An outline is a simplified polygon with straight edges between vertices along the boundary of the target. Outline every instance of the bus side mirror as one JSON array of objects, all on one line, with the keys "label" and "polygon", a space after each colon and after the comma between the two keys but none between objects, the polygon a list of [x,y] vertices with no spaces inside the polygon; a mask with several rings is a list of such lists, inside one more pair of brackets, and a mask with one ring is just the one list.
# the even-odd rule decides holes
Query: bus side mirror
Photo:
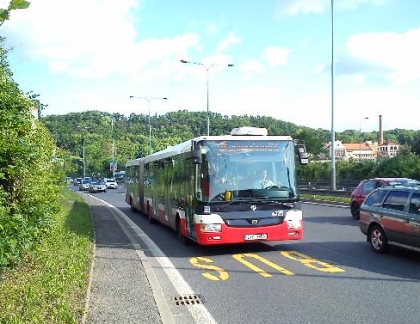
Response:
[{"label": "bus side mirror", "polygon": [[308,163],[308,155],[305,149],[305,146],[301,145],[298,145],[297,147],[297,151],[299,159],[300,164],[303,165],[307,165]]},{"label": "bus side mirror", "polygon": [[192,164],[202,164],[202,158],[201,151],[198,147],[197,149],[195,149],[190,152],[190,156],[187,157],[187,160],[190,160]]}]

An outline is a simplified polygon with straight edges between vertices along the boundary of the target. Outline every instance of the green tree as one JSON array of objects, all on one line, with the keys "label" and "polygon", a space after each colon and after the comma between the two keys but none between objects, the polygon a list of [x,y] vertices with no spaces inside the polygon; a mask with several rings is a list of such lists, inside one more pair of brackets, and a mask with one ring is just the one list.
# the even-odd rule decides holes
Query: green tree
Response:
[{"label": "green tree", "polygon": [[57,158],[55,144],[47,129],[34,118],[31,113],[31,102],[19,89],[17,84],[13,81],[7,58],[7,52],[3,47],[4,38],[0,40],[0,171],[0,268],[12,264],[18,260],[23,252],[27,252],[35,242],[39,241],[42,237],[52,226],[51,217],[58,209],[58,195],[60,191],[63,176],[60,171],[62,167],[61,160]]}]

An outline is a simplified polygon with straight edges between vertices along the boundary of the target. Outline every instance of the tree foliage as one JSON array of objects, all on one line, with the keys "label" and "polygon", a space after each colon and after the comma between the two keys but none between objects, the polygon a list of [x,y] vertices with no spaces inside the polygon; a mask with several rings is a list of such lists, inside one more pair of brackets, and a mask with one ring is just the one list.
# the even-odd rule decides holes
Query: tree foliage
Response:
[{"label": "tree foliage", "polygon": [[[120,169],[124,169],[125,162],[130,159],[147,155],[149,151],[149,132],[148,115],[138,115],[134,113],[127,117],[120,114],[112,114],[96,111],[85,111],[87,112],[45,116],[42,120],[56,140],[58,146],[63,154],[72,157],[72,161],[66,163],[66,172],[72,177],[81,176],[83,166],[80,160],[82,155],[82,139],[85,135],[86,168],[88,173],[111,175],[109,167],[112,157],[112,140],[115,140],[115,159]],[[216,113],[210,113],[210,135],[217,135],[229,134],[232,128],[242,126],[266,127],[270,135],[288,135],[305,142],[308,152],[314,157],[321,153],[327,154],[323,145],[330,140],[330,132],[322,129],[312,129],[264,116],[227,116]],[[159,115],[151,116],[152,151],[160,150],[198,136],[207,135],[207,114],[203,112],[192,112],[183,110]],[[337,178],[341,181],[353,180],[357,181],[370,176],[384,176],[398,173],[401,176],[416,175],[415,171],[410,172],[404,167],[388,170],[386,166],[397,161],[402,165],[409,161],[399,158],[393,161],[385,159],[381,159],[376,162],[350,161],[337,161]],[[308,166],[299,168],[299,178],[303,181],[316,181],[316,179],[330,179],[331,167],[327,162],[313,162]],[[420,132],[411,130],[394,130],[384,132],[384,139],[399,138],[405,142],[404,150],[413,153],[412,159],[416,160],[418,156],[411,149],[417,148],[420,141]],[[354,130],[347,130],[336,135],[336,139],[345,143],[369,140],[378,141],[378,132],[364,133]],[[112,119],[114,119],[113,135],[111,129]],[[80,133],[80,129],[85,129],[84,133]],[[420,178],[420,174],[415,177]]]},{"label": "tree foliage", "polygon": [[42,238],[43,234],[52,227],[51,215],[58,210],[58,193],[60,192],[62,175],[61,165],[55,157],[55,143],[48,130],[31,116],[31,102],[19,89],[12,77],[13,75],[9,67],[7,59],[7,52],[3,47],[3,40],[1,38],[0,52],[0,159],[0,268],[18,261],[23,252],[27,252],[33,244]]}]

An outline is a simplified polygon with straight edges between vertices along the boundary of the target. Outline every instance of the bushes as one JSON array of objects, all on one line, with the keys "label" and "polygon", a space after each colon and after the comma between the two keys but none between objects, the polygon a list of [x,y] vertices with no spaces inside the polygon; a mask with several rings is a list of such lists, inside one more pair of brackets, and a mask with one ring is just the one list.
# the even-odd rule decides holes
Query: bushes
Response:
[{"label": "bushes", "polygon": [[51,216],[59,210],[58,195],[62,188],[61,180],[64,176],[60,171],[60,165],[54,155],[55,149],[54,141],[45,127],[31,115],[31,108],[34,104],[18,88],[17,84],[13,81],[6,57],[7,52],[3,48],[3,39],[0,39],[0,179],[0,268],[10,266],[18,262],[24,253],[29,251],[34,243],[38,242],[46,232],[50,230],[54,223]]}]

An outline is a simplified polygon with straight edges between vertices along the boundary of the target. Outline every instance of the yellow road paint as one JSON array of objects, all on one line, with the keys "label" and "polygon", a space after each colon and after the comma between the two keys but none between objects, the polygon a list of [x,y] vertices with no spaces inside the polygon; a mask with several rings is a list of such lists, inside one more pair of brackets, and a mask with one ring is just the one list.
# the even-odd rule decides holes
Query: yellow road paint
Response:
[{"label": "yellow road paint", "polygon": [[294,273],[258,255],[253,253],[246,253],[244,254],[236,254],[232,255],[233,258],[238,261],[245,265],[247,267],[254,271],[262,276],[267,278],[273,276],[245,259],[246,258],[251,258],[255,259],[276,270],[286,275],[294,275]]},{"label": "yellow road paint", "polygon": [[209,270],[212,270],[218,273],[218,276],[215,275],[208,272],[206,272],[202,273],[202,276],[210,280],[219,281],[217,280],[222,280],[222,281],[226,280],[230,277],[229,276],[227,272],[221,268],[214,265],[204,264],[199,263],[199,261],[205,262],[208,263],[214,263],[212,262],[214,261],[209,258],[203,257],[196,257],[190,259],[190,263],[194,266],[198,268]]},{"label": "yellow road paint", "polygon": [[322,261],[313,258],[299,252],[295,251],[281,251],[280,253],[284,256],[292,260],[299,262],[304,265],[308,267],[322,272],[333,273],[340,273],[345,272],[345,270]]}]

